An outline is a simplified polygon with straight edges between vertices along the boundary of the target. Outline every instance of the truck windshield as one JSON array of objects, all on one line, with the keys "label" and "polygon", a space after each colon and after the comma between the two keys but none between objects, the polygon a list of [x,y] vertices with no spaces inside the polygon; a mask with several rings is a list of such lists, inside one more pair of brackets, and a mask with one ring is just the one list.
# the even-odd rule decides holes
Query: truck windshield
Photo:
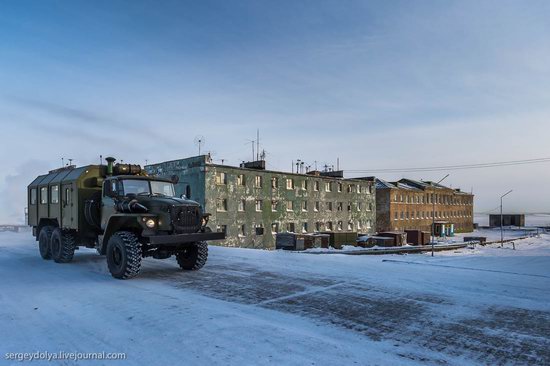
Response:
[{"label": "truck windshield", "polygon": [[169,182],[159,181],[140,180],[134,179],[123,179],[122,183],[124,195],[133,194],[139,195],[142,194],[147,194],[167,196],[173,197],[175,194],[173,184]]}]

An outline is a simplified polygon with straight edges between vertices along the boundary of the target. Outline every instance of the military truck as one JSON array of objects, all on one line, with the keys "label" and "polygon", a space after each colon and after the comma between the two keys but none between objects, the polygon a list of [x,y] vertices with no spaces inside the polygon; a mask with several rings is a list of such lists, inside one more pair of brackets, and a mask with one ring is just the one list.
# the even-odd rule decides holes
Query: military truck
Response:
[{"label": "military truck", "polygon": [[78,167],[67,166],[37,177],[28,187],[28,220],[38,244],[39,252],[43,259],[52,259],[59,264],[72,261],[75,250],[81,246],[96,249],[99,254],[106,256],[109,271],[113,277],[120,279],[132,278],[139,273],[143,256],[166,260],[174,254],[182,270],[198,270],[206,264],[208,253],[207,241],[225,239],[225,233],[213,232],[207,227],[209,214],[203,213],[199,204],[184,197],[175,197],[174,181],[150,176],[138,165],[128,164],[114,164],[115,158],[108,157],[105,164]]}]

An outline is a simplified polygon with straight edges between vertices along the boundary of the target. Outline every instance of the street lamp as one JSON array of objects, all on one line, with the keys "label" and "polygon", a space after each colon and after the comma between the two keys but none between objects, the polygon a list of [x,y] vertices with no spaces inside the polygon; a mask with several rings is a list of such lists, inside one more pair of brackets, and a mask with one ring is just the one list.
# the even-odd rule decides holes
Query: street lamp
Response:
[{"label": "street lamp", "polygon": [[[435,234],[435,195],[436,194],[432,193],[432,241],[431,245],[432,247],[431,255],[433,258],[434,254]],[[447,178],[450,174],[448,174],[445,176],[436,183],[437,184],[441,183],[441,182]]]},{"label": "street lamp", "polygon": [[503,247],[503,239],[504,241],[503,234],[503,198],[512,192],[512,190],[509,191],[500,197],[500,222],[501,240],[501,247]]}]

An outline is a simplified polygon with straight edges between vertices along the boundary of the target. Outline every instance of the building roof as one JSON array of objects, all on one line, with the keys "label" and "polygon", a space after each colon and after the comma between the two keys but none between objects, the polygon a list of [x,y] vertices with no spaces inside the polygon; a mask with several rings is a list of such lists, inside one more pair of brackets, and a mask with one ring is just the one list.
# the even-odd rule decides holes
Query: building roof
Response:
[{"label": "building roof", "polygon": [[376,178],[376,189],[402,189],[421,192],[429,188],[433,188],[453,190],[455,194],[470,195],[470,193],[464,192],[459,189],[455,189],[430,181],[419,181],[407,178],[403,178],[395,182],[391,182],[385,181],[379,178]]}]

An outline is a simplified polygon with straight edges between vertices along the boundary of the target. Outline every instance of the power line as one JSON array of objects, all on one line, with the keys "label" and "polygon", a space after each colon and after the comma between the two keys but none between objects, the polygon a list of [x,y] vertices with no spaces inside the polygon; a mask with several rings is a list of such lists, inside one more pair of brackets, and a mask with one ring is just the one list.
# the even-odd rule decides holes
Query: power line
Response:
[{"label": "power line", "polygon": [[400,168],[374,169],[345,170],[349,173],[390,173],[413,172],[427,172],[440,171],[459,170],[472,169],[489,168],[507,166],[527,165],[528,164],[546,163],[550,162],[550,158],[538,158],[536,159],[530,159],[498,162],[486,163],[472,164],[454,165],[442,166],[422,167]]}]

